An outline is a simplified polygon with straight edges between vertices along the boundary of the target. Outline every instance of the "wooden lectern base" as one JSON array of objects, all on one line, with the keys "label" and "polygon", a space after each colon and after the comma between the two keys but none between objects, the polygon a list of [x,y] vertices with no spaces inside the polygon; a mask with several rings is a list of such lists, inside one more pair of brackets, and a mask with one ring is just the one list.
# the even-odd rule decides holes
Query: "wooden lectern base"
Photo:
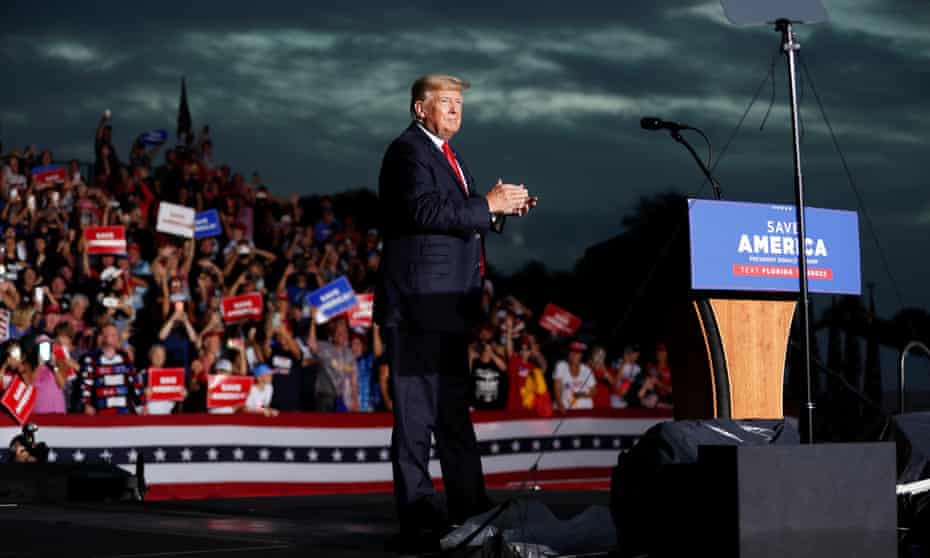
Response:
[{"label": "wooden lectern base", "polygon": [[710,298],[695,300],[679,325],[679,338],[683,343],[680,353],[684,360],[684,366],[673,366],[673,392],[675,419],[729,418],[736,419],[766,418],[773,419],[783,418],[783,394],[784,372],[791,325],[796,305],[795,300],[758,300]]}]

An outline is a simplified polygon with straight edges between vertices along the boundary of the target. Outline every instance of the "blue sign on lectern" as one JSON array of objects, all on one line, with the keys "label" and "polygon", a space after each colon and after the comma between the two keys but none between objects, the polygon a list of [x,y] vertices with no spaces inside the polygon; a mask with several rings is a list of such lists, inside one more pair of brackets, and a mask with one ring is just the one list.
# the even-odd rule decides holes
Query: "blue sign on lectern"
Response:
[{"label": "blue sign on lectern", "polygon": [[[691,288],[696,290],[799,292],[798,256],[800,249],[795,206],[689,199],[690,252],[691,262]],[[814,293],[861,295],[860,252],[858,218],[856,212],[807,207],[805,211],[806,237],[804,248],[807,258],[809,291]]]}]

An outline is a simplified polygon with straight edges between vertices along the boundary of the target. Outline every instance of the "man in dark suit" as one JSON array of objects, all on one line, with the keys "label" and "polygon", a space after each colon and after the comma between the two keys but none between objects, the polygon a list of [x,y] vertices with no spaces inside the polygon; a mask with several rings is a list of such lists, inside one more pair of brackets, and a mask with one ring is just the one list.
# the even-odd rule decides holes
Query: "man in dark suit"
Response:
[{"label": "man in dark suit", "polygon": [[410,110],[415,121],[389,146],[383,160],[379,181],[379,194],[384,225],[384,245],[375,300],[375,320],[381,325],[393,395],[392,459],[395,497],[403,539],[414,540],[441,534],[440,511],[428,470],[432,434],[435,438],[445,486],[449,521],[456,523],[489,508],[477,444],[468,408],[469,369],[467,359],[468,333],[480,319],[484,268],[483,235],[491,230],[502,231],[505,215],[524,215],[536,202],[522,185],[496,183],[485,196],[477,193],[477,183],[461,156],[448,143],[461,126],[463,91],[469,84],[452,76],[431,74],[421,77],[412,85]]}]

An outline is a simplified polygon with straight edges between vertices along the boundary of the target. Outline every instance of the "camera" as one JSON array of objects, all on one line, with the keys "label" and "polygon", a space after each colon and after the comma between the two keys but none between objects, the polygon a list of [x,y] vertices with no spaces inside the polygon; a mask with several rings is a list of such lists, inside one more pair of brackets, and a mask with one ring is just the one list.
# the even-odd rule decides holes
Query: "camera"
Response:
[{"label": "camera", "polygon": [[8,449],[8,462],[33,463],[43,463],[47,462],[49,452],[49,448],[44,442],[36,443],[35,438],[35,434],[39,427],[33,423],[26,423],[23,427],[21,433],[14,437],[10,442]]}]

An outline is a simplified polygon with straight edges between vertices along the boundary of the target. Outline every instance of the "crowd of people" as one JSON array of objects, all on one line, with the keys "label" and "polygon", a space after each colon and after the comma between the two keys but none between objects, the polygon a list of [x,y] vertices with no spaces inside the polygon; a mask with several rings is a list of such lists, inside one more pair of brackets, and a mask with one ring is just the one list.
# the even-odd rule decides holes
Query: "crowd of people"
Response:
[{"label": "crowd of people", "polygon": [[[232,413],[243,412],[275,416],[281,411],[370,412],[393,409],[379,327],[352,327],[343,315],[317,325],[316,309],[307,304],[307,294],[344,275],[357,293],[372,291],[380,260],[381,238],[375,224],[360,225],[351,214],[336,214],[329,196],[311,204],[297,196],[277,197],[255,172],[248,177],[215,160],[209,128],[183,135],[177,146],[149,145],[139,135],[124,159],[114,144],[110,116],[102,116],[94,136],[94,165],[71,160],[58,180],[38,180],[36,171],[54,164],[53,152],[32,147],[5,155],[0,173],[0,333],[0,371],[4,390],[17,375],[36,388],[35,414],[63,413],[106,414]],[[495,296],[493,285],[487,281],[483,303],[486,319],[469,349],[475,409],[525,410],[545,416],[575,409],[671,406],[671,375],[666,348],[660,342],[649,353],[650,360],[641,365],[639,348],[631,344],[609,361],[607,349],[574,339],[566,345],[535,324],[532,311],[513,296]],[[156,231],[156,219],[161,201],[219,213],[220,235],[194,240]],[[207,406],[210,379],[218,375],[250,376],[255,379],[245,403],[234,407]],[[183,401],[152,400],[149,369],[181,367],[184,371]],[[261,319],[227,324],[222,311],[223,297],[259,292],[265,308]],[[85,228],[123,225],[127,242],[125,254],[89,254]],[[28,366],[21,346],[26,338],[51,341],[52,353]]]}]

